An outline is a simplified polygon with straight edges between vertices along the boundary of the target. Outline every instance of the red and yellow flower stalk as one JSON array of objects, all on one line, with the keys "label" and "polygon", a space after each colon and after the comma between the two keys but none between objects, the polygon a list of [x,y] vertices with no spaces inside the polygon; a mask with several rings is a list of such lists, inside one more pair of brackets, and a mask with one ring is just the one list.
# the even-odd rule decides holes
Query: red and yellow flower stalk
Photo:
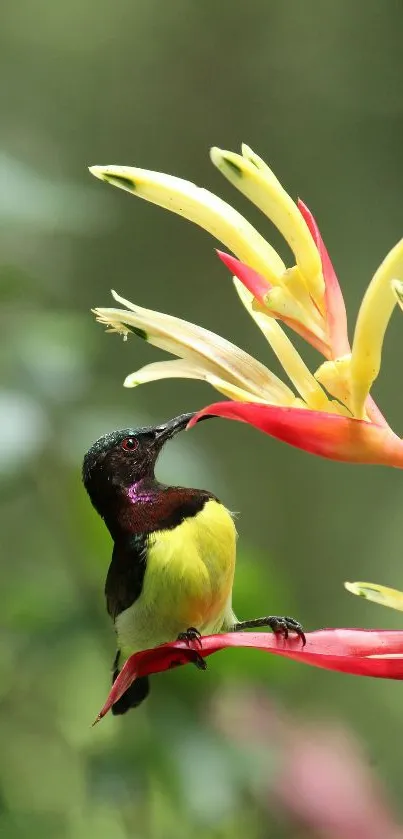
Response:
[{"label": "red and yellow flower stalk", "polygon": [[[295,265],[287,268],[279,255],[248,221],[229,205],[211,193],[177,177],[130,167],[114,166],[94,166],[90,170],[95,176],[197,223],[225,245],[234,255],[219,252],[219,256],[234,276],[235,289],[242,303],[264,335],[281,364],[289,384],[280,379],[261,363],[228,341],[198,326],[168,315],[142,308],[112,293],[122,308],[95,308],[96,318],[111,330],[127,335],[132,332],[179,358],[147,365],[126,378],[126,388],[162,378],[179,377],[205,380],[231,400],[210,405],[199,414],[207,413],[247,422],[274,437],[312,453],[336,460],[403,467],[403,442],[390,427],[370,396],[370,390],[380,371],[383,340],[394,306],[403,301],[403,239],[392,249],[378,268],[365,293],[358,315],[351,348],[348,340],[346,311],[340,286],[315,220],[305,204],[293,201],[269,168],[248,146],[243,145],[241,155],[215,148],[211,149],[211,159],[224,176],[258,207],[276,226],[290,246],[295,258]],[[295,331],[316,348],[325,360],[312,374],[285,332],[281,323]]]}]

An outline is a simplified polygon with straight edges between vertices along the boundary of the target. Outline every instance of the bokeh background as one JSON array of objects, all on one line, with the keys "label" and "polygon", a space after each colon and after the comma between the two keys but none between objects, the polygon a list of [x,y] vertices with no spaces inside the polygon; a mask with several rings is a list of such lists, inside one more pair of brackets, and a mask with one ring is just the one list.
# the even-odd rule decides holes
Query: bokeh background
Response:
[{"label": "bokeh background", "polygon": [[[315,213],[345,290],[351,330],[363,291],[382,258],[403,233],[403,98],[402,5],[396,1],[234,0],[72,0],[65,2],[19,0],[3,6],[0,33],[0,204],[1,362],[0,419],[2,582],[1,613],[0,834],[8,839],[127,839],[259,837],[348,836],[347,828],[317,821],[292,802],[301,778],[290,770],[290,732],[308,725],[307,743],[322,741],[302,773],[314,802],[326,800],[319,783],[329,776],[330,799],[342,813],[347,792],[336,786],[335,754],[360,799],[360,772],[367,772],[366,789],[384,789],[397,824],[402,817],[402,685],[318,671],[251,651],[228,651],[210,659],[205,675],[191,667],[155,677],[149,702],[120,720],[108,717],[95,729],[89,728],[108,691],[115,638],[104,608],[103,585],[111,551],[108,535],[87,500],[79,478],[85,448],[102,432],[118,427],[157,422],[208,403],[215,394],[202,383],[167,381],[128,392],[121,385],[128,372],[163,355],[135,338],[125,343],[95,324],[89,309],[110,304],[110,287],[146,307],[165,310],[219,332],[277,369],[274,358],[235,297],[228,273],[215,256],[212,238],[187,222],[90,178],[87,165],[111,163],[138,165],[183,176],[215,191],[245,213],[288,259],[284,244],[269,223],[224,181],[208,160],[209,145],[237,149],[244,140],[269,162],[292,195],[301,195]],[[399,627],[399,616],[351,596],[342,588],[345,579],[367,579],[402,587],[403,485],[399,471],[328,463],[286,447],[240,424],[217,420],[173,441],[161,461],[160,478],[210,488],[239,514],[239,560],[234,596],[236,612],[246,618],[269,612],[295,615],[309,628],[328,626]],[[403,322],[397,313],[387,334],[382,374],[373,392],[394,427],[403,434],[401,371]],[[304,349],[312,366],[319,360]]]}]

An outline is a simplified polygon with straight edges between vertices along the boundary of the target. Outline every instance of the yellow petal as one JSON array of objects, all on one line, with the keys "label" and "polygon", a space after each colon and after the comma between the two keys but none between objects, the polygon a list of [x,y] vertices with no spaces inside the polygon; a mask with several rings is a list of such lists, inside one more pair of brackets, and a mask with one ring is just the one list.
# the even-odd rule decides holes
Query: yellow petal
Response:
[{"label": "yellow petal", "polygon": [[279,404],[272,399],[264,399],[244,390],[241,388],[229,383],[218,377],[211,374],[205,374],[205,381],[214,387],[218,391],[223,394],[229,399],[242,402],[256,402],[264,404]]},{"label": "yellow petal", "polygon": [[124,387],[128,388],[132,388],[148,382],[171,378],[184,378],[204,381],[210,384],[217,390],[229,398],[238,401],[246,401],[261,402],[265,404],[269,404],[267,400],[259,397],[234,385],[207,371],[195,363],[188,360],[180,359],[157,362],[146,365],[137,371],[127,376],[124,382]]},{"label": "yellow petal", "polygon": [[300,306],[298,302],[290,293],[288,288],[275,287],[270,290],[265,297],[265,307],[274,314],[278,314],[282,318],[287,318],[300,324],[307,330],[317,337],[326,344],[328,339],[324,329],[309,317],[306,311]]},{"label": "yellow petal", "polygon": [[263,159],[258,156],[251,148],[251,147],[242,142],[241,147],[242,156],[254,165],[259,169],[264,171],[268,177],[277,182],[281,187],[280,183],[272,171]]},{"label": "yellow petal", "polygon": [[286,270],[283,279],[286,289],[304,311],[306,317],[312,325],[316,324],[325,339],[326,336],[325,323],[323,315],[321,314],[307,290],[304,279],[298,266],[294,266]]},{"label": "yellow petal", "polygon": [[276,252],[243,216],[221,199],[208,191],[190,182],[173,176],[137,168],[111,165],[90,167],[90,172],[98,178],[123,189],[137,196],[171,211],[201,226],[229,248],[241,260],[245,262],[268,279],[272,283],[277,284],[285,269],[284,263]]},{"label": "yellow petal", "polygon": [[403,309],[403,282],[398,280],[392,280],[391,284],[392,290],[396,298],[396,300],[401,309]]},{"label": "yellow petal", "polygon": [[331,403],[333,408],[333,412],[339,414],[339,415],[351,418],[352,416],[351,411],[337,400],[331,400]]},{"label": "yellow petal", "polygon": [[165,314],[140,307],[112,292],[115,299],[127,308],[123,309],[98,308],[93,311],[99,321],[121,331],[124,327],[128,327],[140,337],[163,350],[195,363],[209,373],[259,398],[274,404],[290,404],[294,396],[291,390],[263,365],[251,356],[220,336],[194,324]]},{"label": "yellow petal", "polygon": [[403,611],[403,592],[381,585],[363,582],[355,582],[353,583],[345,582],[344,585],[347,590],[352,593],[379,604],[399,611]]},{"label": "yellow petal", "polygon": [[227,179],[259,208],[275,225],[285,238],[295,255],[297,264],[306,282],[307,288],[316,302],[323,306],[324,283],[320,256],[307,226],[296,205],[267,166],[263,164],[247,146],[247,157],[228,151],[213,147],[210,152],[212,161]]},{"label": "yellow petal", "polygon": [[382,349],[385,332],[392,313],[397,300],[391,284],[392,280],[403,275],[403,238],[388,254],[376,272],[364,296],[358,315],[353,344],[350,370],[351,380],[352,410],[357,418],[363,418],[365,402],[371,387],[380,370]]},{"label": "yellow petal", "polygon": [[206,375],[206,369],[189,360],[180,358],[172,360],[155,362],[146,365],[126,377],[124,384],[124,388],[133,388],[143,384],[164,379],[173,378],[204,379]]},{"label": "yellow petal", "polygon": [[330,402],[319,384],[315,379],[303,361],[301,357],[279,324],[271,317],[265,313],[263,308],[257,302],[251,293],[238,279],[234,277],[233,281],[237,292],[243,304],[268,341],[286,373],[308,406],[315,410],[328,410],[334,412]]},{"label": "yellow petal", "polygon": [[[349,408],[351,403],[350,382],[350,365],[351,355],[332,360],[326,361],[315,371],[315,378],[325,389]],[[347,413],[351,415],[349,410]]]}]

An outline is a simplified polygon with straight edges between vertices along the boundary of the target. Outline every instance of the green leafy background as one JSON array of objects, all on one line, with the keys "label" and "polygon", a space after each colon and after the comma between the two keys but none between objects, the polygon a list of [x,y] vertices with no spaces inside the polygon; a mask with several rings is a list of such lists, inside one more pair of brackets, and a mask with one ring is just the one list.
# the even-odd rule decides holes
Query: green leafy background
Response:
[{"label": "green leafy background", "polygon": [[[378,264],[403,233],[401,142],[403,128],[401,6],[391,0],[379,2],[236,0],[81,0],[68,3],[22,0],[4,6],[0,31],[0,293],[1,357],[0,421],[2,581],[0,659],[0,834],[8,839],[149,839],[295,837],[304,833],[256,791],[256,763],[244,743],[242,755],[220,729],[212,709],[221,696],[241,697],[245,686],[262,690],[274,703],[302,719],[337,720],[363,742],[365,758],[388,789],[396,812],[401,808],[401,766],[402,686],[398,683],[379,682],[318,671],[256,652],[230,651],[210,658],[206,674],[189,667],[154,677],[151,698],[140,709],[119,720],[108,717],[95,729],[89,728],[108,691],[115,638],[104,608],[103,585],[111,551],[108,535],[87,500],[79,479],[85,449],[99,434],[119,426],[160,421],[208,403],[215,394],[203,383],[168,381],[127,392],[121,385],[128,372],[163,355],[138,340],[106,336],[88,312],[93,305],[110,306],[110,287],[144,306],[171,312],[219,332],[279,370],[273,356],[239,304],[209,235],[186,222],[90,178],[87,165],[116,163],[141,166],[180,175],[219,193],[254,221],[287,260],[291,257],[276,231],[210,165],[207,148],[213,144],[236,150],[244,140],[266,159],[292,195],[300,195],[315,213],[345,290],[351,330],[362,294]],[[399,627],[400,616],[354,598],[342,589],[344,579],[369,579],[402,588],[403,485],[400,471],[328,463],[279,444],[240,424],[216,420],[173,441],[160,463],[161,478],[210,488],[238,515],[239,557],[234,596],[236,612],[244,618],[269,612],[295,615],[308,629],[323,626]],[[402,318],[396,314],[386,339],[383,370],[374,392],[395,429],[403,433],[401,386]],[[267,737],[265,777],[269,787],[279,769]],[[319,357],[302,347],[313,370]]]}]

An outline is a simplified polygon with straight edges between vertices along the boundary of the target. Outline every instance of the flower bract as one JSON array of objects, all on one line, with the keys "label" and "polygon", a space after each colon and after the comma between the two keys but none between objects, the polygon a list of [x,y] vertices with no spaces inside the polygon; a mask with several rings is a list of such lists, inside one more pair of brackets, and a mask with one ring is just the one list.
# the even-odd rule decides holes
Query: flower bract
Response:
[{"label": "flower bract", "polygon": [[[330,670],[357,675],[402,680],[403,676],[403,631],[347,629],[327,629],[306,634],[306,643],[303,648],[298,638],[281,639],[271,633],[257,632],[222,633],[201,638],[200,652],[204,658],[229,647],[249,647],[276,654],[284,657]],[[151,649],[136,653],[128,659],[114,683],[108,697],[95,722],[99,721],[122,695],[136,678],[165,670],[194,661],[196,652],[182,641],[176,641]]]}]

